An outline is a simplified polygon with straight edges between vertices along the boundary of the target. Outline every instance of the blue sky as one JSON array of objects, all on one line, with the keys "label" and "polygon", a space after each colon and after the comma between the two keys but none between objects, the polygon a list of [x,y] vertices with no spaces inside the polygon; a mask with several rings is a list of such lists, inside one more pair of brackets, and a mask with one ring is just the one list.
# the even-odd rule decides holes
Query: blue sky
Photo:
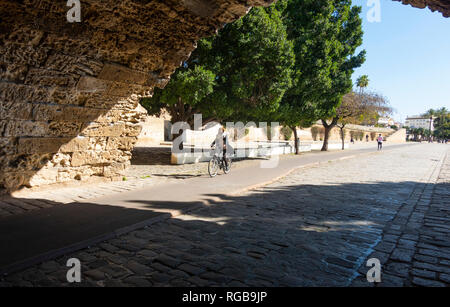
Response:
[{"label": "blue sky", "polygon": [[428,9],[418,9],[389,0],[380,0],[381,6],[381,22],[368,22],[367,12],[371,9],[368,5],[368,0],[354,0],[353,4],[363,6],[362,15],[364,32],[364,42],[362,47],[367,51],[367,58],[362,67],[356,70],[353,76],[354,82],[360,75],[367,74],[370,80],[369,89],[380,93],[387,97],[396,111],[393,117],[398,121],[404,122],[405,116],[420,114],[431,108],[450,107],[450,18],[445,18],[438,12],[433,13]]}]

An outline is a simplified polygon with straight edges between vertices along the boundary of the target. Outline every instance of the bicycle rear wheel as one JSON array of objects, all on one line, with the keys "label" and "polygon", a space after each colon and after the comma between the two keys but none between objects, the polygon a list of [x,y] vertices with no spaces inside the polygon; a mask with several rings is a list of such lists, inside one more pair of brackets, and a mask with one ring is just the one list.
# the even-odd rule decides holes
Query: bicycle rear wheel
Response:
[{"label": "bicycle rear wheel", "polygon": [[217,176],[218,172],[220,165],[219,167],[219,162],[217,158],[215,157],[214,157],[209,161],[208,170],[209,174],[212,178],[213,177]]}]

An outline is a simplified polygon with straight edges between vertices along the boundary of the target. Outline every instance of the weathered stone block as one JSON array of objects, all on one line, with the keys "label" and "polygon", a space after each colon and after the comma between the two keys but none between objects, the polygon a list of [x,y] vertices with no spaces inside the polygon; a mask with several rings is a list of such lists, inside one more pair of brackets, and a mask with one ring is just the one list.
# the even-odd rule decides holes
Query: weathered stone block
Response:
[{"label": "weathered stone block", "polygon": [[124,123],[120,123],[114,124],[115,123],[108,124],[92,123],[82,131],[81,135],[84,136],[92,136],[90,137],[99,136],[115,136],[117,137],[122,135],[125,128],[125,124]]},{"label": "weathered stone block", "polygon": [[28,120],[32,119],[32,104],[19,102],[20,103],[14,102],[12,102],[0,101],[0,119],[7,120],[18,120],[16,119]]},{"label": "weathered stone block", "polygon": [[70,142],[72,138],[20,138],[18,146],[18,154],[27,154],[48,153],[57,153],[60,149],[63,144]]},{"label": "weathered stone block", "polygon": [[109,137],[107,145],[106,150],[120,149],[121,150],[131,151],[133,147],[137,140],[137,138],[135,137]]},{"label": "weathered stone block", "polygon": [[57,137],[72,136],[74,137],[78,135],[82,129],[83,123],[79,122],[78,122],[53,121],[48,124],[48,135]]},{"label": "weathered stone block", "polygon": [[121,163],[125,162],[129,159],[128,155],[124,154],[124,152],[119,150],[112,150],[110,151],[94,151],[74,152],[72,156],[71,163],[73,167],[85,165],[108,164],[113,162],[117,162]]},{"label": "weathered stone block", "polygon": [[104,64],[98,61],[92,60],[86,57],[76,57],[68,55],[58,54],[53,54],[48,57],[45,65],[47,69],[65,72],[69,74],[74,74],[92,76],[98,75],[99,74]]},{"label": "weathered stone block", "polygon": [[2,120],[0,123],[0,132],[3,124],[4,127],[3,136],[8,137],[13,137],[26,136],[30,137],[34,136],[39,137],[48,135],[48,123],[44,122],[32,121],[22,120],[12,121],[8,121]]},{"label": "weathered stone block", "polygon": [[68,121],[89,122],[94,120],[107,110],[89,108],[74,106],[53,105],[47,104],[35,104],[33,108],[33,119],[39,121],[51,120],[52,121]]},{"label": "weathered stone block", "polygon": [[50,71],[43,69],[30,69],[27,74],[27,76],[24,83],[28,85],[53,86],[70,87],[74,87],[78,81],[79,77],[78,75],[70,75],[63,73],[55,71]]},{"label": "weathered stone block", "polygon": [[98,77],[100,79],[130,84],[138,84],[145,85],[145,84],[149,85],[148,82],[149,77],[146,73],[136,71],[120,65],[116,65],[106,64],[103,68],[101,72]]},{"label": "weathered stone block", "polygon": [[72,152],[88,150],[89,149],[90,141],[88,138],[84,137],[78,137],[72,139],[60,147],[60,152],[66,153],[70,153]]},{"label": "weathered stone block", "polygon": [[97,78],[91,77],[81,77],[78,83],[77,84],[77,91],[80,92],[93,92],[91,93],[99,92],[103,92],[107,90],[109,86],[109,83]]}]

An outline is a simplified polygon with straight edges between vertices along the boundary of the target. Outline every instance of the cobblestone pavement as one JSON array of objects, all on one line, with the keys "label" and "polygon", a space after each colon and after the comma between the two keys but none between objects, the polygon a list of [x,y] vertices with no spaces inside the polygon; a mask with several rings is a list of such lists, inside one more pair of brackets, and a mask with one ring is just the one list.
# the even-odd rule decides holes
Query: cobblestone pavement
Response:
[{"label": "cobblestone pavement", "polygon": [[234,196],[219,195],[221,200],[214,204],[124,235],[69,255],[52,260],[6,277],[0,282],[0,286],[72,286],[66,282],[66,260],[74,257],[80,259],[82,266],[82,286],[350,286],[371,286],[364,277],[367,271],[366,260],[375,257],[382,262],[382,283],[376,286],[449,286],[450,260],[450,188],[450,156],[444,159],[449,147],[439,144],[423,144],[339,161],[299,170],[268,186]]}]

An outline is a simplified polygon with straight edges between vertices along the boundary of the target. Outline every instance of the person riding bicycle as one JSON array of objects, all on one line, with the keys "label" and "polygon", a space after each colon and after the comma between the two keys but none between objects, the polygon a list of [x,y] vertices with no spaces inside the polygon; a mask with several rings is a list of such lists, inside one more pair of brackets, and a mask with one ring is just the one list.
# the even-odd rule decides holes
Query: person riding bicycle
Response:
[{"label": "person riding bicycle", "polygon": [[212,147],[216,146],[215,151],[215,152],[219,157],[222,153],[223,154],[222,159],[224,160],[226,167],[227,165],[227,161],[226,157],[228,148],[232,146],[229,145],[228,135],[224,129],[223,127],[219,127],[218,133],[215,140],[211,145],[211,147]]}]

